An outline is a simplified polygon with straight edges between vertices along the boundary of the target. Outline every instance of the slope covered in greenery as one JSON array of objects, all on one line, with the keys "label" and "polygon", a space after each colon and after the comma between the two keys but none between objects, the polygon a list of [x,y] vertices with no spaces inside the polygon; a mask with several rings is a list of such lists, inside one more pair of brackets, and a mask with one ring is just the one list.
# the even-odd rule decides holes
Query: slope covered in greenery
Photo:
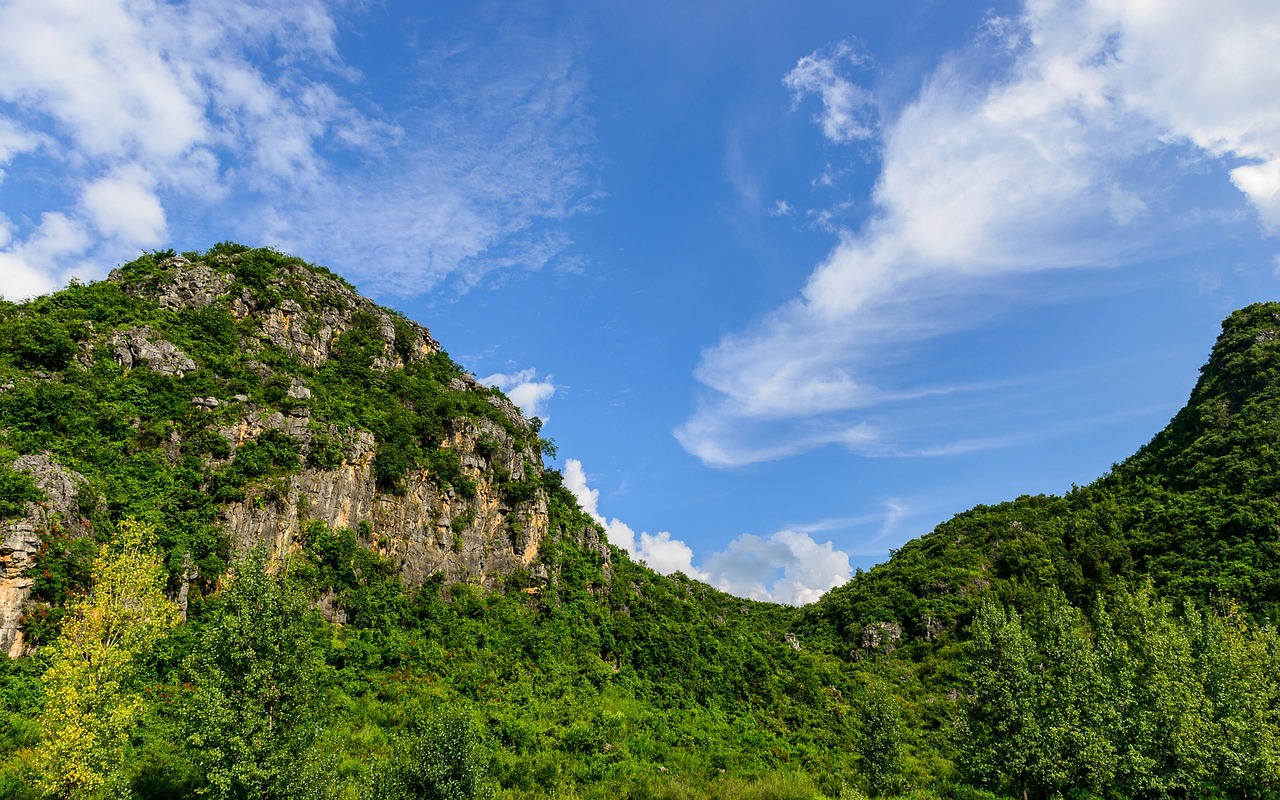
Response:
[{"label": "slope covered in greenery", "polygon": [[[1270,621],[1280,603],[1276,450],[1280,445],[1280,305],[1253,306],[1230,317],[1187,407],[1150,444],[1099,481],[1059,497],[1028,497],[963,513],[801,610],[737,599],[679,575],[664,578],[608,546],[553,470],[531,469],[523,479],[465,471],[443,446],[460,426],[487,419],[524,447],[546,448],[486,390],[465,387],[466,375],[406,320],[385,336],[372,309],[338,337],[328,361],[305,364],[219,305],[173,309],[134,287],[163,279],[174,254],[150,254],[122,268],[119,278],[0,308],[0,513],[10,520],[46,501],[19,459],[43,453],[82,476],[75,516],[43,529],[26,629],[36,654],[0,664],[0,796],[805,798],[863,796],[1274,796],[1280,788],[1280,646]],[[534,565],[493,582],[407,581],[364,526],[336,527],[311,519],[289,553],[236,549],[218,524],[226,504],[277,503],[299,470],[330,468],[344,457],[331,431],[361,430],[373,437],[377,489],[392,498],[415,469],[458,498],[491,477],[512,507],[544,498],[547,530]],[[236,278],[225,293],[277,305],[317,303],[279,275],[315,268],[273,252],[223,245],[186,258],[219,264]],[[145,326],[201,364],[199,371],[125,370],[100,343],[107,331]],[[231,450],[218,428],[249,403],[264,413],[306,407],[307,435],[268,432]],[[173,625],[181,588],[187,619]],[[191,399],[238,397],[210,408]]]}]

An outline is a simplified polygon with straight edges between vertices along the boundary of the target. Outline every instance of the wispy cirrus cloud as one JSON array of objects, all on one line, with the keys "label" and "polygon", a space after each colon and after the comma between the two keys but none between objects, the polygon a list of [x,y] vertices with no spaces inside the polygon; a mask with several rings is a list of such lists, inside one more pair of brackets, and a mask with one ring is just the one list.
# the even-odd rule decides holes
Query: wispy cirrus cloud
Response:
[{"label": "wispy cirrus cloud", "polygon": [[[1226,4],[1184,0],[1166,4],[1032,0],[1016,18],[993,18],[969,51],[953,55],[927,81],[916,97],[880,128],[881,164],[873,194],[874,212],[857,229],[837,228],[839,241],[796,297],[742,332],[730,334],[705,352],[694,374],[703,387],[696,411],[675,433],[686,449],[710,465],[729,466],[782,457],[833,443],[870,455],[917,450],[894,441],[894,431],[920,423],[919,398],[967,391],[957,386],[899,386],[882,380],[885,367],[917,344],[989,321],[1011,306],[1009,287],[1036,274],[1130,263],[1155,241],[1175,248],[1191,202],[1174,192],[1177,178],[1208,168],[1238,187],[1266,232],[1280,227],[1280,118],[1273,92],[1280,64],[1261,55],[1280,46],[1280,6],[1242,0]],[[796,65],[807,86],[842,86],[813,54]],[[843,116],[829,111],[840,103],[826,100],[818,121],[825,137],[839,141]]]},{"label": "wispy cirrus cloud", "polygon": [[835,143],[844,143],[875,138],[876,132],[876,112],[874,99],[870,92],[845,75],[851,68],[864,66],[866,59],[851,42],[840,42],[799,59],[796,65],[783,79],[783,84],[792,91],[794,105],[798,106],[809,95],[817,96],[823,109],[814,117],[826,138]]},{"label": "wispy cirrus cloud", "polygon": [[346,61],[337,44],[339,26],[356,27],[362,13],[338,2],[99,0],[15,0],[0,7],[0,174],[7,185],[0,212],[8,237],[0,252],[8,267],[0,276],[0,293],[13,298],[54,288],[72,276],[92,277],[143,248],[235,238],[285,247],[330,264],[383,293],[416,294],[454,276],[467,286],[493,270],[537,268],[553,260],[571,243],[561,224],[591,197],[591,122],[584,103],[586,84],[574,36],[506,14],[502,23],[464,19],[434,32],[430,42],[397,42],[416,76],[392,115],[374,103],[360,68]]}]

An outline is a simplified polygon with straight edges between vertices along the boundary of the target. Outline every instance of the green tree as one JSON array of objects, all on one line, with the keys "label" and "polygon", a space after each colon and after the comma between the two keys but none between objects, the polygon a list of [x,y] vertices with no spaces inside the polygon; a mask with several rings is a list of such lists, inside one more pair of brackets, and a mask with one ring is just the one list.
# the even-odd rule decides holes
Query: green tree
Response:
[{"label": "green tree", "polygon": [[160,556],[153,546],[153,529],[131,519],[120,524],[113,542],[104,546],[93,567],[93,588],[87,596],[71,603],[62,634],[54,646],[51,663],[43,678],[46,702],[40,721],[45,735],[34,757],[38,788],[49,797],[82,798],[97,797],[113,785],[121,785],[131,728],[139,721],[144,707],[140,689],[141,661],[179,620],[178,609],[163,593],[165,574]]},{"label": "green tree", "polygon": [[473,725],[469,719],[459,713],[449,713],[414,724],[407,733],[395,737],[395,754],[373,775],[372,795],[385,800],[473,800],[491,796],[483,781],[485,758]]},{"label": "green tree", "polygon": [[186,741],[192,749],[192,759],[205,777],[204,795],[220,798],[270,798],[285,795],[285,783],[315,734],[320,708],[324,667],[317,639],[321,620],[298,587],[285,578],[268,574],[265,551],[258,547],[236,560],[204,626],[197,647],[184,664],[192,689],[185,708]]},{"label": "green tree", "polygon": [[0,520],[22,515],[27,511],[26,503],[45,499],[44,492],[37,487],[32,476],[24,472],[19,472],[13,469],[10,463],[0,462]]},{"label": "green tree", "polygon": [[1179,621],[1169,602],[1157,599],[1149,583],[1135,592],[1116,593],[1110,615],[1095,622],[1099,644],[1100,662],[1113,687],[1111,695],[1117,723],[1113,733],[1118,759],[1117,789],[1127,796],[1164,796],[1197,791],[1205,786],[1212,768],[1210,719],[1211,711],[1196,665],[1187,624]]},{"label": "green tree", "polygon": [[972,780],[993,789],[1006,788],[1026,797],[1031,788],[1035,766],[1043,735],[1036,711],[1038,686],[1036,646],[1016,611],[1007,608],[989,597],[980,607],[971,625],[972,639],[969,654],[974,702],[970,709],[965,747],[965,764]]},{"label": "green tree", "polygon": [[900,776],[903,735],[901,713],[898,702],[882,681],[870,678],[859,709],[861,732],[859,739],[859,766],[871,789],[877,794],[886,794],[895,787],[895,782]]},{"label": "green tree", "polygon": [[1221,615],[1188,612],[1187,619],[1199,674],[1202,678],[1206,698],[1211,709],[1211,721],[1207,731],[1212,749],[1209,760],[1216,773],[1213,780],[1224,794],[1247,796],[1263,793],[1280,784],[1280,686],[1275,675],[1278,651],[1275,630],[1270,627],[1259,629],[1247,624],[1240,609],[1233,604]]},{"label": "green tree", "polygon": [[63,370],[69,364],[76,351],[76,343],[60,321],[46,317],[19,319],[12,332],[11,352],[15,354],[20,365],[29,369]]}]

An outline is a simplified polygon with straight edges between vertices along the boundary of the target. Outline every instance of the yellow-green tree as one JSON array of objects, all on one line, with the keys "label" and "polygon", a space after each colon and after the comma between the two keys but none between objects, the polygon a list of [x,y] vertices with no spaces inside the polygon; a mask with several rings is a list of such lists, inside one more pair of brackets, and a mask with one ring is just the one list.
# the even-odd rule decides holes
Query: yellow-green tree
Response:
[{"label": "yellow-green tree", "polygon": [[112,543],[104,545],[93,566],[93,588],[88,595],[70,604],[62,634],[54,646],[51,664],[43,678],[46,700],[41,719],[44,738],[35,755],[38,788],[48,797],[95,798],[121,779],[130,732],[144,710],[139,679],[141,660],[180,619],[177,606],[163,595],[165,575],[151,527],[129,519],[120,524]]}]

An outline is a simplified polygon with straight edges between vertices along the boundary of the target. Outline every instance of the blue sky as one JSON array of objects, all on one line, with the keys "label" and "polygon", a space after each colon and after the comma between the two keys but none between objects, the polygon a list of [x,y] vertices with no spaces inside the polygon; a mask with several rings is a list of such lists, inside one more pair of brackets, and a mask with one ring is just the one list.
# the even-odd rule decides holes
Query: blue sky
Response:
[{"label": "blue sky", "polygon": [[1246,303],[1276,298],[1280,224],[1280,10],[1273,0],[1040,0],[988,3],[556,2],[439,4],[255,0],[3,0],[0,4],[0,294],[13,300],[97,277],[145,249],[203,249],[222,239],[274,246],[338,270],[366,293],[426,324],[459,362],[546,420],[568,482],[619,544],[661,571],[682,570],[742,595],[805,603],[961,509],[1090,482],[1150,438],[1182,404],[1225,314]]}]

